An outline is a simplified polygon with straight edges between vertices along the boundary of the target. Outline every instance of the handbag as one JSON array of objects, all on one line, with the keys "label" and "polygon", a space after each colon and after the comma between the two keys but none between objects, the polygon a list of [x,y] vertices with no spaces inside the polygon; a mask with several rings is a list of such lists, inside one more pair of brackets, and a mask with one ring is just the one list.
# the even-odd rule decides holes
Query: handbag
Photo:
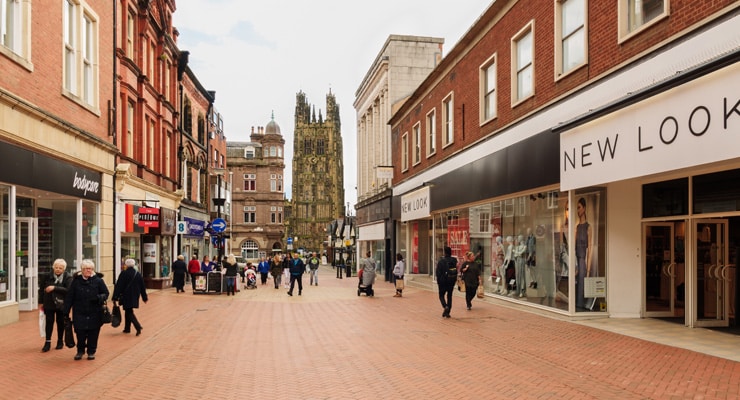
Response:
[{"label": "handbag", "polygon": [[461,292],[466,292],[466,289],[465,284],[462,278],[460,278],[457,283],[458,285],[458,290]]},{"label": "handbag", "polygon": [[75,346],[75,340],[73,334],[73,330],[72,321],[67,317],[66,319],[65,317],[64,333],[64,337],[65,345],[69,348],[71,348]]},{"label": "handbag", "polygon": [[53,302],[57,310],[63,310],[64,304],[64,298],[55,294],[51,297],[53,298]]},{"label": "handbag", "polygon": [[101,321],[103,324],[107,324],[112,322],[112,316],[109,309],[107,305],[107,303],[105,303],[101,308]]},{"label": "handbag", "polygon": [[111,326],[114,328],[120,326],[121,322],[121,313],[120,306],[116,304],[116,305],[113,306],[111,314]]},{"label": "handbag", "polygon": [[398,290],[403,290],[404,288],[404,279],[402,278],[396,278],[395,283],[395,288]]}]

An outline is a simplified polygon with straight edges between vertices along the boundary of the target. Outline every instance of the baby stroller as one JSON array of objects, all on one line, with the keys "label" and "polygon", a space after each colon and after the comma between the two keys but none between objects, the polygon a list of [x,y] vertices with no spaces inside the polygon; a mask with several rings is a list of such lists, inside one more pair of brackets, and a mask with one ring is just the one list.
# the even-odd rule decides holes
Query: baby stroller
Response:
[{"label": "baby stroller", "polygon": [[362,293],[364,293],[369,297],[374,297],[374,293],[373,286],[375,276],[374,272],[372,273],[368,273],[367,277],[364,276],[364,271],[360,270],[358,273],[358,283],[357,296],[361,296]]},{"label": "baby stroller", "polygon": [[246,269],[245,272],[245,276],[246,280],[245,289],[256,289],[257,287],[257,280],[255,271],[252,269]]}]

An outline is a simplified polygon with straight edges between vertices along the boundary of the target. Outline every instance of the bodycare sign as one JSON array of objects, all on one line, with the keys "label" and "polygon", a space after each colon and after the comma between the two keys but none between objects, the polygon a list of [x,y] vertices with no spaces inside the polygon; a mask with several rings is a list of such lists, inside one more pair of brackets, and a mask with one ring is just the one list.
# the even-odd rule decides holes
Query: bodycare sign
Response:
[{"label": "bodycare sign", "polygon": [[568,190],[658,173],[740,157],[740,62],[632,105],[601,118],[579,126],[562,134],[560,141],[560,168],[561,190]]}]

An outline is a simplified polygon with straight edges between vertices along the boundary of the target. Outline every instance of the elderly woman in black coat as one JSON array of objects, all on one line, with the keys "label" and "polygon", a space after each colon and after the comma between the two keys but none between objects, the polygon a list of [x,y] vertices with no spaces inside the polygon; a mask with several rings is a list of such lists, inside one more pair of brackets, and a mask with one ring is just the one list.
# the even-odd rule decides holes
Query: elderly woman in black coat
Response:
[{"label": "elderly woman in black coat", "polygon": [[42,285],[43,295],[43,307],[46,319],[45,336],[45,343],[42,352],[50,351],[52,334],[55,321],[57,326],[57,339],[56,349],[63,349],[64,319],[64,301],[73,277],[66,272],[67,264],[65,260],[60,258],[55,260],[52,267],[52,271],[45,280]]},{"label": "elderly woman in black coat", "polygon": [[131,259],[126,259],[124,263],[123,270],[118,279],[114,287],[113,298],[114,304],[118,301],[124,310],[124,326],[123,333],[130,333],[130,329],[132,324],[136,330],[136,337],[141,334],[142,327],[134,313],[134,308],[139,308],[139,297],[146,303],[148,299],[144,282],[142,275],[135,269],[135,260]]},{"label": "elderly woman in black coat", "polygon": [[106,302],[109,295],[108,289],[100,274],[96,274],[94,270],[94,264],[92,260],[86,259],[81,262],[80,268],[81,272],[75,275],[66,296],[64,304],[64,315],[68,316],[71,308],[73,325],[77,338],[77,353],[73,359],[80,360],[87,350],[88,360],[94,360],[97,348],[99,335],[102,324],[101,313],[102,307]]}]

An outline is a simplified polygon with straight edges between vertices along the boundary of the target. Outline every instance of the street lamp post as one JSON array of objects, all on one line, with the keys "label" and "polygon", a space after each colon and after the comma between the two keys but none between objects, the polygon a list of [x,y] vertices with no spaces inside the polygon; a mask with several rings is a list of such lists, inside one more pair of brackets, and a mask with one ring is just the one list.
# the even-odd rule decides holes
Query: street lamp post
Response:
[{"label": "street lamp post", "polygon": [[[221,217],[221,210],[225,203],[226,199],[222,197],[221,193],[221,189],[222,181],[221,183],[222,172],[217,174],[217,194],[213,201],[217,209],[217,218],[220,219]],[[217,248],[217,261],[216,263],[219,268],[221,267],[221,262],[224,254],[224,237],[223,232],[218,232],[216,240]]]}]

